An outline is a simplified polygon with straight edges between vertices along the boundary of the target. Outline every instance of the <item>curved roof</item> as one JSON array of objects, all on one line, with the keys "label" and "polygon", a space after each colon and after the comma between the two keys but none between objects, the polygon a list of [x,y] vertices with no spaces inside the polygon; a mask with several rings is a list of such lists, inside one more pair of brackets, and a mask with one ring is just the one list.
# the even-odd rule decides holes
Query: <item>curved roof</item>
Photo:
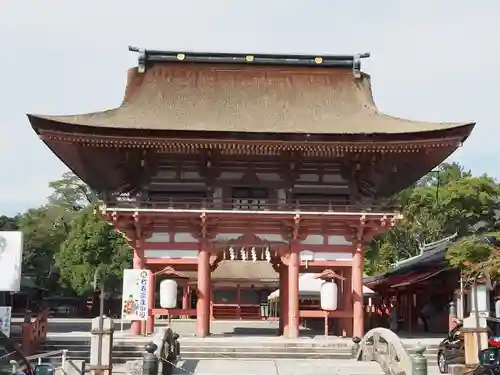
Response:
[{"label": "curved roof", "polygon": [[[222,64],[218,63],[169,62],[152,64],[143,74],[137,68],[129,69],[124,101],[120,107],[105,111],[78,115],[60,116],[28,115],[34,130],[50,129],[55,125],[75,125],[79,130],[90,128],[100,133],[106,130],[129,130],[254,133],[280,133],[339,135],[370,134],[390,135],[456,130],[464,137],[468,136],[474,124],[470,122],[458,123],[439,123],[412,121],[387,115],[378,111],[373,100],[369,75],[363,74],[356,78],[352,69],[333,67],[327,68],[291,66],[275,66]],[[77,132],[73,126],[72,132]]]}]

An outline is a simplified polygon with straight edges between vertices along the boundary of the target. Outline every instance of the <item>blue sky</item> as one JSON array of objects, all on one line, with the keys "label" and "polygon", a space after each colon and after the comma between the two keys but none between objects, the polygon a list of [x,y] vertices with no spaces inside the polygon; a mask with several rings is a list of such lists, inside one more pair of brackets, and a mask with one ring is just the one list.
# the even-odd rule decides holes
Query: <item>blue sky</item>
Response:
[{"label": "blue sky", "polygon": [[24,113],[69,114],[100,110],[118,106],[122,99],[127,69],[136,64],[137,55],[127,51],[127,45],[175,50],[289,53],[349,53],[372,52],[372,58],[363,61],[363,70],[371,74],[375,100],[380,110],[392,115],[414,119],[436,121],[478,121],[474,134],[452,158],[478,174],[484,172],[500,177],[500,166],[495,160],[498,156],[500,125],[500,42],[500,2],[493,0],[439,0],[402,1],[267,0],[239,1],[221,0],[145,1],[112,0],[102,1],[2,0],[0,6],[0,154],[2,162],[2,177],[0,185],[0,214],[12,214],[43,203],[49,193],[48,182],[59,177],[65,170],[64,165],[37,139]]}]

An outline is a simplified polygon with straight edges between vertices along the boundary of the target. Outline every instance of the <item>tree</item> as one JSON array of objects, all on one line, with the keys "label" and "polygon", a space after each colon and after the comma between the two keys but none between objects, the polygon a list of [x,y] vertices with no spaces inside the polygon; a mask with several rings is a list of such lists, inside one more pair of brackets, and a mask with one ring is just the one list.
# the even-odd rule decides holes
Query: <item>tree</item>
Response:
[{"label": "tree", "polygon": [[490,287],[492,287],[492,279],[498,275],[500,270],[500,253],[499,248],[500,236],[500,232],[487,233],[489,234],[467,236],[462,238],[451,246],[447,252],[447,260],[451,266],[460,269],[462,275],[466,280],[479,279],[485,279]]},{"label": "tree", "polygon": [[20,215],[18,215],[14,217],[10,217],[3,215],[1,216],[0,217],[0,231],[14,231],[19,229],[19,225]]},{"label": "tree", "polygon": [[23,253],[23,271],[31,273],[37,277],[39,285],[47,287],[47,278],[53,270],[54,258],[67,234],[65,226],[57,224],[57,220],[61,215],[61,211],[53,207],[47,205],[35,208],[29,210],[20,217],[19,224],[19,229],[23,232],[24,238],[23,242],[24,246]]},{"label": "tree", "polygon": [[50,205],[64,208],[67,212],[77,212],[84,208],[90,204],[95,204],[97,201],[97,195],[92,191],[88,185],[84,183],[81,179],[71,172],[65,172],[61,179],[50,182],[48,187],[52,188],[53,192],[48,199]]},{"label": "tree", "polygon": [[386,270],[395,262],[418,254],[422,245],[456,233],[460,236],[464,236],[483,233],[500,228],[496,215],[499,209],[500,187],[495,180],[486,175],[475,177],[456,163],[448,164],[444,163],[436,169],[439,171],[439,182],[436,173],[432,172],[425,176],[416,184],[393,197],[394,202],[400,205],[404,219],[388,232],[373,241],[368,248],[366,255],[366,272],[382,272]]},{"label": "tree", "polygon": [[130,268],[132,253],[131,249],[122,235],[114,230],[112,226],[105,222],[103,218],[94,214],[93,208],[89,206],[76,215],[70,225],[71,229],[67,237],[56,256],[56,261],[59,268],[61,280],[71,286],[78,295],[85,295],[90,292],[96,269],[102,270],[106,276],[106,284],[110,290],[119,288],[123,269]]}]

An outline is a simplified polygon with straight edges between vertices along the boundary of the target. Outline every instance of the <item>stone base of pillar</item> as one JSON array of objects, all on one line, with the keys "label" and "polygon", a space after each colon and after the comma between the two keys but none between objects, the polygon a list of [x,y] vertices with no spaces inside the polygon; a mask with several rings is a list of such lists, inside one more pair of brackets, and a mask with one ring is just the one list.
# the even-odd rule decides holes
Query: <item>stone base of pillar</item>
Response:
[{"label": "stone base of pillar", "polygon": [[148,316],[147,325],[147,333],[149,334],[153,334],[155,329],[155,319],[153,315],[149,315],[151,316]]},{"label": "stone base of pillar", "polygon": [[132,321],[131,324],[131,334],[135,336],[137,336],[141,334],[141,321]]}]

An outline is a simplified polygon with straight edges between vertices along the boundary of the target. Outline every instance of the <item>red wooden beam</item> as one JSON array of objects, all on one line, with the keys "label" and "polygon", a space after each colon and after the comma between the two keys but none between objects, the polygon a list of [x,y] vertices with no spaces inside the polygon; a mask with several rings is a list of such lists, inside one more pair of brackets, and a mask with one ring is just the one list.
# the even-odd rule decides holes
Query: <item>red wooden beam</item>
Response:
[{"label": "red wooden beam", "polygon": [[[145,250],[189,250],[193,251],[195,250],[199,250],[200,246],[198,243],[174,242],[145,242],[143,246]],[[322,244],[318,245],[301,245],[300,251],[304,251],[306,250],[314,252],[341,253],[352,252],[352,245],[325,245]],[[232,244],[228,241],[215,241],[211,243],[216,246],[225,246],[229,247]],[[262,244],[267,244],[273,241],[262,240]],[[241,245],[258,245],[253,243],[249,244],[242,243]]]}]

